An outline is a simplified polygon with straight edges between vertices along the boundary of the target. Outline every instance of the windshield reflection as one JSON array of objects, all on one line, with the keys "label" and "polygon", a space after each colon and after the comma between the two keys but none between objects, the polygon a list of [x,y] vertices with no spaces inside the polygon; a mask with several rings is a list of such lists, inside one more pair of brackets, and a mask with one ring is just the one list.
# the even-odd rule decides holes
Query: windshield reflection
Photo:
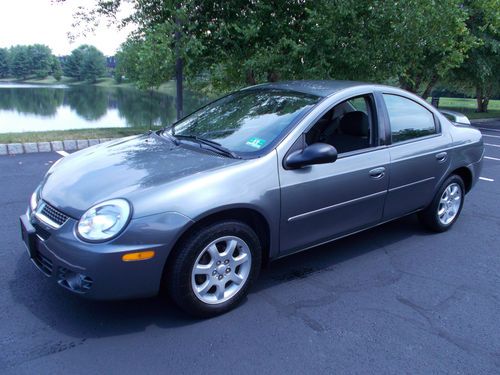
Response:
[{"label": "windshield reflection", "polygon": [[245,153],[254,152],[263,149],[274,142],[293,121],[311,108],[319,101],[319,97],[313,95],[290,91],[270,89],[254,89],[240,91],[227,96],[210,104],[175,124],[167,131],[173,135],[191,136],[211,140],[232,151]]}]

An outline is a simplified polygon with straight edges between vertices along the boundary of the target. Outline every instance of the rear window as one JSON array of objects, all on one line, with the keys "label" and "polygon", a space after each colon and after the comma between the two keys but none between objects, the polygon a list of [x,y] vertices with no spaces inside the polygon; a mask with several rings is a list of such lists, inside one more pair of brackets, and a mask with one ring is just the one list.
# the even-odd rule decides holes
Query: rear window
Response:
[{"label": "rear window", "polygon": [[383,94],[384,99],[388,113],[390,122],[392,143],[400,142],[418,138],[438,133],[437,132],[434,117],[432,113],[424,107],[417,103],[401,96],[389,94]]}]

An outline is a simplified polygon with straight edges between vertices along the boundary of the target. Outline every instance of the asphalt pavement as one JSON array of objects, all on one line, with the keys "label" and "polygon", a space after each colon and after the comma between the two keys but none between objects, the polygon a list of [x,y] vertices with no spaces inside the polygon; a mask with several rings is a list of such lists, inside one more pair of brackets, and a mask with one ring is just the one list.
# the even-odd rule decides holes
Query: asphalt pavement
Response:
[{"label": "asphalt pavement", "polygon": [[467,197],[460,219],[449,232],[435,235],[422,229],[415,216],[410,216],[344,239],[277,261],[265,270],[242,305],[225,315],[208,320],[195,320],[186,316],[166,300],[159,298],[118,302],[98,302],[81,299],[53,284],[33,266],[20,239],[17,217],[25,211],[30,195],[52,162],[62,157],[54,152],[0,157],[0,302],[0,373],[5,374],[150,374],[278,374],[282,373],[387,374],[418,373],[499,374],[500,367],[500,124],[482,124],[487,157],[481,179]]}]

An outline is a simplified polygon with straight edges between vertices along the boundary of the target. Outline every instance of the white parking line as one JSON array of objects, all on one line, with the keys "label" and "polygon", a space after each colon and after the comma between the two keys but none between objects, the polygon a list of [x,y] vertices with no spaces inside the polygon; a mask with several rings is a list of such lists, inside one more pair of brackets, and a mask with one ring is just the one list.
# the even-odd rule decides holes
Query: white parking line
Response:
[{"label": "white parking line", "polygon": [[500,136],[494,135],[482,134],[483,137],[489,137],[496,138],[500,138]]},{"label": "white parking line", "polygon": [[494,179],[483,177],[479,177],[480,180],[491,182],[494,182]]},{"label": "white parking line", "polygon": [[486,159],[500,161],[500,158],[491,157],[487,156],[484,156],[484,159]]},{"label": "white parking line", "polygon": [[500,145],[492,144],[488,143],[484,143],[484,145],[495,147],[500,147]]},{"label": "white parking line", "polygon": [[69,153],[65,151],[56,151],[57,153],[64,157],[69,155]]}]

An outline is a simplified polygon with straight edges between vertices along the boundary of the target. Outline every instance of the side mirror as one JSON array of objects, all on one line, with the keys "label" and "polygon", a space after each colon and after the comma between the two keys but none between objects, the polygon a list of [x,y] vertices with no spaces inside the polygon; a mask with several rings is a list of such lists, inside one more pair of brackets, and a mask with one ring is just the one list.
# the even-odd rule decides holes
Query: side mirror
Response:
[{"label": "side mirror", "polygon": [[310,165],[319,164],[331,163],[337,160],[338,153],[334,146],[324,143],[315,143],[306,147],[305,149],[296,151],[292,153],[286,158],[285,162],[285,166],[291,169],[295,169]]}]

